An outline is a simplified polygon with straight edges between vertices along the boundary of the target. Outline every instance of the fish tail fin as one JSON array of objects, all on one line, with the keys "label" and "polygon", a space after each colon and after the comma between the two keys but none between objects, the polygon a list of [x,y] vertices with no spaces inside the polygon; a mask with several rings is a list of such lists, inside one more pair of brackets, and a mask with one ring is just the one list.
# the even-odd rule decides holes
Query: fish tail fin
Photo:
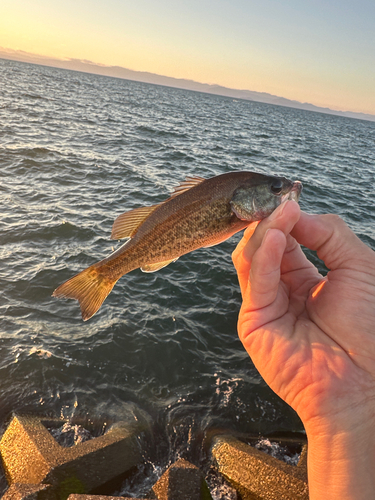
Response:
[{"label": "fish tail fin", "polygon": [[94,266],[89,267],[73,277],[61,285],[53,292],[52,296],[70,298],[78,300],[80,305],[82,317],[85,322],[97,312],[117,281],[117,279],[112,279],[100,272],[100,267]]}]

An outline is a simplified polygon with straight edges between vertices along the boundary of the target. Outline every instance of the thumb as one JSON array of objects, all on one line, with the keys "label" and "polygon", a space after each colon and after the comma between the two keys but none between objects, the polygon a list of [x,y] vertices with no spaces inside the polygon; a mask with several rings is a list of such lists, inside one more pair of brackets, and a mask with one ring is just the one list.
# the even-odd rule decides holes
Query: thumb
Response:
[{"label": "thumb", "polygon": [[284,293],[280,293],[280,276],[281,272],[280,267],[287,241],[285,234],[280,229],[268,229],[263,238],[262,244],[254,254],[247,288],[243,292],[243,302],[239,316],[238,329],[239,337],[244,344],[246,349],[250,349],[250,334],[262,326],[278,318],[286,312],[287,304]]},{"label": "thumb", "polygon": [[260,247],[254,255],[250,272],[250,285],[248,290],[251,307],[254,310],[263,309],[271,305],[276,299],[279,287],[281,270],[280,271],[281,262],[286,246],[286,237],[282,231],[278,229],[268,229],[264,236]]}]

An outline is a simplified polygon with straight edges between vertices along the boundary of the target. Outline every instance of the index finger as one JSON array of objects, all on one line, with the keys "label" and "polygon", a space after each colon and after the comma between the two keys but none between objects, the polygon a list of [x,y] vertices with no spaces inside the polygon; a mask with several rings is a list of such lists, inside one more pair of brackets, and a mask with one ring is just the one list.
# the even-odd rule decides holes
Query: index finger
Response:
[{"label": "index finger", "polygon": [[361,241],[339,216],[330,214],[320,215],[310,215],[301,211],[300,219],[294,227],[291,234],[299,243],[308,248],[317,252],[318,257],[322,260],[329,269],[333,270],[344,267],[359,270],[366,273],[374,272],[373,265],[375,256],[373,251]]}]

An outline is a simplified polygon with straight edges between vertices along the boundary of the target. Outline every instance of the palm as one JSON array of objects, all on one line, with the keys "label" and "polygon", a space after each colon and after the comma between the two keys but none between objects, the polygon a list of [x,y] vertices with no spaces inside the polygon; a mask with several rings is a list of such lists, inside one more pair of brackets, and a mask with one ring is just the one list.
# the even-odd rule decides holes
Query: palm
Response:
[{"label": "palm", "polygon": [[[261,374],[270,387],[295,409],[304,421],[314,416],[314,408],[319,406],[320,411],[332,411],[332,400],[336,402],[337,411],[341,411],[348,400],[348,395],[356,393],[352,400],[353,404],[359,404],[363,393],[359,388],[365,392],[369,379],[367,368],[374,365],[375,355],[368,356],[369,339],[364,343],[372,322],[362,313],[360,319],[352,310],[353,295],[357,294],[356,301],[369,292],[358,281],[358,272],[346,269],[330,271],[328,280],[321,277],[316,269],[305,257],[295,239],[288,234],[279,270],[279,280],[272,295],[264,293],[264,282],[261,294],[257,289],[257,280],[263,281],[258,273],[247,280],[249,270],[253,265],[257,269],[263,266],[262,258],[254,254],[259,246],[255,238],[248,262],[236,263],[244,300],[239,319],[239,332],[245,346]],[[265,257],[269,260],[273,258],[272,252],[277,253],[278,247],[276,243]],[[375,343],[371,337],[370,353],[375,352]],[[306,402],[314,400],[311,408]],[[282,236],[275,234],[276,239]]]}]

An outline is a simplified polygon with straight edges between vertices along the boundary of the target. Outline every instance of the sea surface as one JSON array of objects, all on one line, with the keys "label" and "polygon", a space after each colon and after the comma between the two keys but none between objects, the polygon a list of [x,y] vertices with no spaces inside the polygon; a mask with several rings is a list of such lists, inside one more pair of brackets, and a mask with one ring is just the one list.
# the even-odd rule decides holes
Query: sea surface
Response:
[{"label": "sea surface", "polygon": [[[209,438],[217,431],[263,436],[275,432],[304,431],[297,415],[266,386],[237,338],[236,325],[241,299],[231,254],[240,238],[240,234],[216,247],[195,251],[156,273],[146,274],[137,269],[121,279],[96,315],[86,323],[81,320],[78,302],[51,298],[54,288],[77,272],[108,255],[120,243],[110,240],[112,222],[119,214],[136,207],[161,202],[187,176],[208,177],[227,172],[246,170],[282,175],[303,182],[302,208],[310,213],[338,213],[365,243],[375,249],[375,123],[111,78],[0,59],[0,421],[2,432],[15,412],[89,421],[100,433],[117,420],[145,420],[152,434],[152,442],[144,442],[145,472],[161,471],[181,456],[198,465],[206,463]],[[121,493],[135,496],[137,487],[127,483]],[[323,270],[314,253],[308,252],[309,258]]]}]

